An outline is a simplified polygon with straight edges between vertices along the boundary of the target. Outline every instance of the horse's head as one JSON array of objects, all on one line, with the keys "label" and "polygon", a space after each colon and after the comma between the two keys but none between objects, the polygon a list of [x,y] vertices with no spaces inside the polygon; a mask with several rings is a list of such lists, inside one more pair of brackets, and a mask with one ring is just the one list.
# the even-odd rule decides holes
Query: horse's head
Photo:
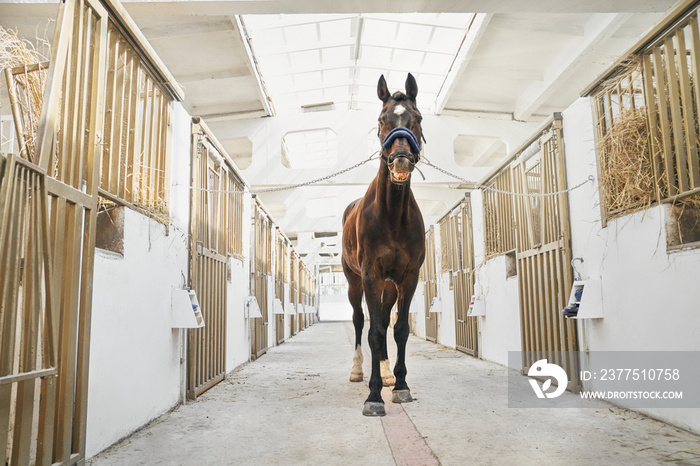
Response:
[{"label": "horse's head", "polygon": [[405,85],[406,93],[399,92],[389,93],[384,76],[380,77],[377,90],[379,99],[384,103],[379,118],[378,135],[382,143],[381,158],[388,164],[391,182],[397,184],[407,184],[410,180],[410,175],[420,158],[422,131],[421,125],[422,117],[416,105],[417,85],[414,77],[409,72]]}]

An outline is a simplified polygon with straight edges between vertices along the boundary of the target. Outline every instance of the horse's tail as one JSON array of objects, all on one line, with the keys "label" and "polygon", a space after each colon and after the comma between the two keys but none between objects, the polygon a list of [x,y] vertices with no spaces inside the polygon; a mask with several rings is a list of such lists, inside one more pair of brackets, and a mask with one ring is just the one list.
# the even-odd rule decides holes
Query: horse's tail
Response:
[{"label": "horse's tail", "polygon": [[343,215],[342,220],[342,225],[344,226],[347,217],[352,209],[358,204],[361,199],[357,199],[349,204],[346,208]]}]

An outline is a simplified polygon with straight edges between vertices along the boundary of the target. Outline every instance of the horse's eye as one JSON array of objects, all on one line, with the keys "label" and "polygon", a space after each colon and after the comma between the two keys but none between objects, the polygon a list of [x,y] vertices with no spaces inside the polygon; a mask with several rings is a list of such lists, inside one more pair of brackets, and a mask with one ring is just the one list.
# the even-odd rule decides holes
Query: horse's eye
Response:
[{"label": "horse's eye", "polygon": [[422,119],[423,120],[422,116],[417,116],[416,119],[417,123],[420,123],[418,124],[422,123]]}]

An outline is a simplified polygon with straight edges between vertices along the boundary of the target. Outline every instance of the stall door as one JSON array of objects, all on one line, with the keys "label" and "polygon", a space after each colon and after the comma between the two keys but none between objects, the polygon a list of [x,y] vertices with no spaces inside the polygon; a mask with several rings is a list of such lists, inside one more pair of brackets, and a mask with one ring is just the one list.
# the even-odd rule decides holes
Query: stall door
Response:
[{"label": "stall door", "polygon": [[477,339],[477,318],[467,316],[470,301],[474,291],[474,268],[471,211],[468,197],[450,219],[452,225],[451,233],[454,250],[453,258],[454,264],[453,273],[454,295],[456,327],[456,345],[457,349],[473,356],[478,356]]},{"label": "stall door", "polygon": [[221,155],[211,142],[213,137],[198,119],[194,119],[192,127],[193,144],[192,165],[193,186],[201,188],[192,190],[191,244],[194,250],[190,258],[191,286],[197,295],[205,322],[204,328],[188,329],[188,362],[187,397],[193,399],[223,380],[225,375],[227,283],[229,250],[233,242],[233,229],[228,225],[232,219],[230,214],[239,210],[236,196],[225,192],[243,189],[236,181],[235,175],[229,166],[220,163]]},{"label": "stall door", "polygon": [[271,222],[256,199],[253,205],[253,236],[255,240],[252,246],[251,269],[251,288],[257,301],[261,317],[250,317],[251,347],[251,359],[257,359],[267,351],[268,345],[268,276],[271,272]]},{"label": "stall door", "polygon": [[[570,235],[567,193],[551,196],[516,196],[517,233],[517,258],[519,282],[523,360],[525,373],[533,362],[544,358],[563,367],[571,377],[570,388],[575,389],[578,385],[578,363],[571,352],[577,350],[576,324],[574,320],[565,318],[560,311],[566,305],[572,285]],[[555,119],[551,128],[540,137],[540,149],[538,153],[514,166],[512,174],[516,191],[525,194],[544,194],[562,191],[566,186],[563,162],[563,151],[561,139],[561,119]]]},{"label": "stall door", "polygon": [[437,324],[437,313],[430,311],[432,302],[437,295],[437,286],[435,248],[435,242],[434,237],[435,231],[432,225],[426,234],[426,256],[423,265],[423,275],[425,280],[424,284],[425,312],[426,339],[433,342],[437,342],[438,325]]}]

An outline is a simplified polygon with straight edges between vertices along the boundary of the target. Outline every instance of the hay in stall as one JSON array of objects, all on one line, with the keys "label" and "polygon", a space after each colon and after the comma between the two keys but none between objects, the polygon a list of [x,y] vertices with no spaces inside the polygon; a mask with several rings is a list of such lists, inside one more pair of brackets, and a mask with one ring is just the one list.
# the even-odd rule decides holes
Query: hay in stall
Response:
[{"label": "hay in stall", "polygon": [[[26,155],[29,160],[36,163],[35,147],[36,137],[42,106],[48,70],[44,67],[38,71],[26,72],[15,75],[13,84],[22,116],[23,133],[26,143]],[[50,52],[49,42],[44,38],[36,36],[36,43],[19,37],[17,31],[5,29],[0,25],[0,69],[23,67],[45,63],[49,60]],[[3,71],[0,83],[7,93],[7,85]],[[4,113],[12,113],[9,109]]]},{"label": "hay in stall", "polygon": [[[604,205],[610,218],[621,216],[633,210],[648,208],[657,198],[657,188],[659,197],[663,199],[668,197],[668,188],[666,184],[665,164],[660,164],[661,172],[654,177],[654,172],[651,141],[649,136],[647,112],[645,107],[626,110],[617,116],[599,143],[601,170],[601,187],[603,191]],[[673,205],[686,209],[700,210],[700,197],[692,196],[673,200]],[[698,124],[698,110],[694,108],[684,109],[681,102],[681,110],[684,115],[689,111],[694,113],[696,123],[695,134],[689,136],[695,139],[696,147],[700,147],[700,140]],[[676,160],[675,137],[671,136],[672,151],[668,156],[673,158],[675,166]],[[693,82],[691,75],[691,102],[695,101]],[[663,143],[657,139],[652,146],[661,148]],[[664,158],[659,154],[654,154],[659,160]],[[661,135],[660,127],[655,134]],[[685,124],[682,129],[685,133]],[[667,113],[671,114],[671,108]]]},{"label": "hay in stall", "polygon": [[[17,31],[5,29],[0,25],[0,69],[22,67],[39,64],[45,64],[39,71],[21,73],[16,75],[13,83],[22,116],[23,133],[26,142],[27,158],[36,164],[35,145],[39,121],[41,113],[48,72],[47,66],[50,54],[50,43],[44,38],[37,36],[36,43],[19,37]],[[164,193],[151,194],[152,189],[145,180],[141,180],[141,172],[153,169],[144,166],[134,171],[137,178],[137,190],[134,194],[133,207],[163,224],[168,225],[167,204],[161,196]],[[99,204],[101,212],[119,205],[111,200],[100,197]],[[54,159],[54,177],[58,177],[59,173],[60,153]],[[7,85],[2,71],[0,80],[0,84],[7,96]],[[11,115],[11,109],[9,108],[2,112]],[[57,127],[61,127],[59,114]],[[59,151],[60,145],[56,143],[56,150]],[[164,176],[161,172],[157,176]],[[145,172],[143,176],[147,178]]]},{"label": "hay in stall", "polygon": [[625,214],[632,209],[649,207],[656,198],[656,183],[654,177],[647,126],[647,111],[643,108],[626,111],[618,117],[599,143],[599,148],[601,168],[600,184],[603,194],[604,205],[610,218]]}]

